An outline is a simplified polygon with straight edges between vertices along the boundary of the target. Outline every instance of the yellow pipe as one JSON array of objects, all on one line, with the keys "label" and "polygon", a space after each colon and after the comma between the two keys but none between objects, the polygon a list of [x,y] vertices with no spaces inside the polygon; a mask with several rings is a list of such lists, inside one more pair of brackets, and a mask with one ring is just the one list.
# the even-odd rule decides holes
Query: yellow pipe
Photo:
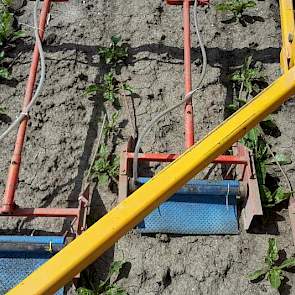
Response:
[{"label": "yellow pipe", "polygon": [[295,39],[294,32],[295,34],[294,25],[294,19],[293,0],[280,0],[280,6],[281,24],[282,46],[281,54],[280,58],[282,70],[285,72],[295,64]]},{"label": "yellow pipe", "polygon": [[71,280],[71,278],[84,269],[101,255],[129,230],[136,226],[139,222],[162,202],[166,200],[195,175],[226,150],[265,117],[279,107],[287,98],[295,93],[295,67],[285,74],[215,129],[206,137],[183,154],[125,200],[103,217],[86,231],[33,273],[7,294],[12,295],[41,295],[52,294]]}]

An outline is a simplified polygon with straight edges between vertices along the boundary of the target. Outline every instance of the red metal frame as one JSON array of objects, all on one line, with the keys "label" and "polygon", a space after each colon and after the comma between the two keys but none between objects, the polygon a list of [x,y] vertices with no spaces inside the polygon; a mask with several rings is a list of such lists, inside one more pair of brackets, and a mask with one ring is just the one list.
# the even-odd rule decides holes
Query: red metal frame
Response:
[{"label": "red metal frame", "polygon": [[[166,0],[166,3],[170,5],[183,5],[183,4],[185,0]],[[209,4],[209,0],[196,0],[198,1],[198,5],[200,6],[204,6]],[[190,0],[189,3],[191,5],[195,4],[194,3],[194,0]]]},{"label": "red metal frame", "polygon": [[[186,96],[192,89],[191,68],[191,37],[190,30],[190,0],[183,0],[183,16],[184,38],[184,70],[185,92]],[[193,113],[192,98],[186,101],[184,113],[185,127],[185,147],[187,148],[191,147],[194,143],[194,126]]]},{"label": "red metal frame", "polygon": [[[18,129],[15,146],[8,173],[7,182],[2,203],[2,207],[0,207],[0,216],[9,216],[42,217],[57,217],[72,218],[76,234],[80,234],[86,227],[86,217],[89,212],[89,206],[91,198],[91,191],[89,183],[79,198],[79,204],[78,208],[20,208],[16,205],[14,200],[18,181],[22,156],[22,152],[27,128],[28,118],[27,116],[20,124]],[[23,111],[30,102],[32,98],[35,85],[39,61],[39,53],[38,46],[35,44],[30,70],[23,103]],[[44,0],[41,11],[39,21],[39,35],[41,40],[43,40],[48,16],[52,2],[65,2],[68,0]]]},{"label": "red metal frame", "polygon": [[[233,165],[236,169],[238,178],[240,181],[241,194],[245,197],[245,203],[243,211],[244,223],[244,228],[248,230],[255,215],[262,215],[262,210],[257,179],[256,179],[254,163],[249,150],[238,142],[233,148],[234,155],[222,155],[217,158],[211,163]],[[186,0],[166,0],[167,4],[174,5],[183,5],[184,48],[184,70],[185,94],[189,93],[192,87],[191,74],[191,60],[190,13],[190,5],[194,4],[194,1]],[[129,195],[129,179],[133,177],[131,168],[134,155],[134,141],[131,136],[121,154],[119,181],[119,192],[118,201],[120,202]],[[192,100],[190,98],[186,103],[184,111],[185,139],[185,147],[188,148],[194,144],[194,126]],[[146,153],[138,154],[138,162],[171,162],[177,159],[178,155],[174,154]],[[204,5],[208,4],[208,0],[197,0],[199,5]]]},{"label": "red metal frame", "polygon": [[[28,122],[28,117],[25,117],[20,124],[17,135],[16,142],[11,162],[9,169],[7,181],[1,211],[9,213],[13,211],[15,206],[14,199],[18,181],[21,162],[22,151]],[[39,60],[39,52],[37,44],[35,44],[30,71],[23,103],[23,111],[31,101],[35,84]],[[39,25],[39,32],[41,41],[44,37],[45,30],[47,18],[50,8],[51,0],[44,0],[40,16]]]},{"label": "red metal frame", "polygon": [[[138,160],[140,161],[161,162],[171,162],[178,158],[178,154],[165,154],[149,153],[145,153],[143,154],[139,154],[138,156]],[[234,156],[230,155],[221,155],[214,160],[213,163],[226,164],[247,164],[247,159],[243,157]],[[134,155],[135,154],[131,152],[127,152],[127,159],[133,159]]]}]

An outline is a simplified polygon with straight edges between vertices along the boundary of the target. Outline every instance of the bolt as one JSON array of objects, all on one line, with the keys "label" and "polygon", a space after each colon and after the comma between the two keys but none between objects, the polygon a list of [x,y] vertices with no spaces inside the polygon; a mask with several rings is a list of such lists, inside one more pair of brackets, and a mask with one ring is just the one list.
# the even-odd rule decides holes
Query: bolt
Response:
[{"label": "bolt", "polygon": [[288,39],[289,43],[292,43],[294,38],[294,35],[291,33],[288,34]]}]

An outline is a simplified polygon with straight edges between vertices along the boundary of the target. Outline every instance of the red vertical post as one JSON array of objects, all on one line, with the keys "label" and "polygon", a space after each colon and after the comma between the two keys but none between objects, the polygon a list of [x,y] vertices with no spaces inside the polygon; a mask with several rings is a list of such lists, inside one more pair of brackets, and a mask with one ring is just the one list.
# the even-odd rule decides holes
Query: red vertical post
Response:
[{"label": "red vertical post", "polygon": [[[14,208],[14,198],[19,176],[19,172],[20,168],[22,152],[27,126],[28,119],[26,116],[20,124],[17,134],[17,137],[13,154],[8,173],[8,175],[1,211],[4,212],[12,212]],[[39,60],[39,51],[36,43],[35,44],[30,71],[23,103],[23,111],[29,103],[31,101],[35,84],[36,76]],[[44,0],[40,16],[39,23],[39,34],[41,41],[44,36],[44,31],[46,26],[47,18],[50,8],[51,0]]]},{"label": "red vertical post", "polygon": [[[183,15],[184,37],[184,70],[185,90],[185,94],[188,94],[192,90],[191,69],[191,47],[190,24],[190,0],[183,0]],[[185,105],[185,112],[184,116],[185,126],[185,144],[186,148],[191,147],[194,143],[194,127],[193,114],[192,99],[189,99]]]}]

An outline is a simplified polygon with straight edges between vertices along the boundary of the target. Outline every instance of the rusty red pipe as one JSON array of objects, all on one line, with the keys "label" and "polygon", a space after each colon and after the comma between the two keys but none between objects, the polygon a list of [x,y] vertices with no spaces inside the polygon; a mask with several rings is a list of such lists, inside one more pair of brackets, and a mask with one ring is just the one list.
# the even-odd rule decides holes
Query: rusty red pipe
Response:
[{"label": "rusty red pipe", "polygon": [[[151,153],[146,153],[142,154],[138,154],[138,160],[140,161],[161,162],[171,162],[178,158],[179,155],[175,154],[167,154],[159,153],[161,154]],[[247,164],[247,160],[245,157],[228,155],[221,155],[212,161],[212,163],[225,164],[234,164],[232,165],[242,164],[246,165]],[[127,152],[127,159],[133,159],[134,155],[135,154],[131,152]]]},{"label": "rusty red pipe", "polygon": [[[183,0],[183,15],[184,37],[184,70],[185,90],[185,94],[188,94],[192,90],[191,67],[191,47],[190,24],[190,0]],[[186,102],[185,107],[184,121],[185,127],[185,147],[187,148],[191,147],[194,143],[194,129],[193,112],[192,99],[191,98]]]},{"label": "rusty red pipe", "polygon": [[78,217],[80,212],[80,209],[76,208],[15,208],[12,212],[4,213],[5,212],[0,212],[0,217],[3,216],[10,216],[37,217]]},{"label": "rusty red pipe", "polygon": [[[8,174],[1,211],[5,213],[12,212],[15,206],[14,200],[15,196],[15,192],[17,187],[19,175],[20,166],[21,162],[22,151],[24,143],[28,120],[27,116],[20,124],[18,129],[16,142],[9,169]],[[30,101],[31,101],[35,84],[39,60],[39,51],[36,43],[35,44],[30,71],[23,103],[23,112]],[[47,17],[50,10],[51,0],[44,0],[40,16],[39,23],[39,34],[41,41],[43,38],[47,20]]]}]

